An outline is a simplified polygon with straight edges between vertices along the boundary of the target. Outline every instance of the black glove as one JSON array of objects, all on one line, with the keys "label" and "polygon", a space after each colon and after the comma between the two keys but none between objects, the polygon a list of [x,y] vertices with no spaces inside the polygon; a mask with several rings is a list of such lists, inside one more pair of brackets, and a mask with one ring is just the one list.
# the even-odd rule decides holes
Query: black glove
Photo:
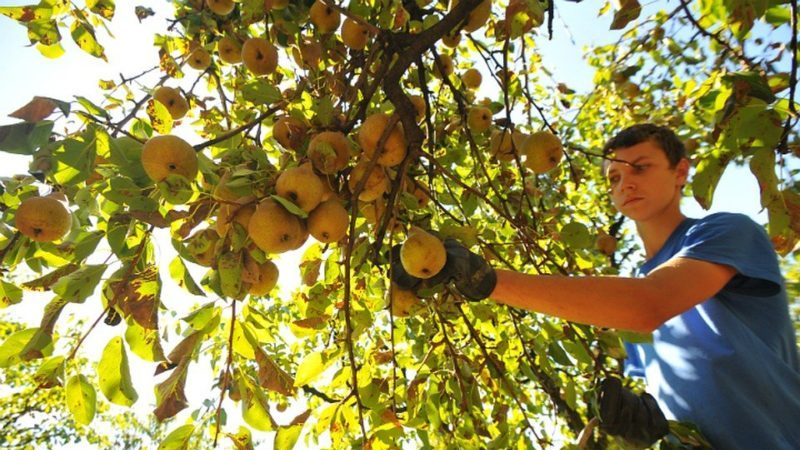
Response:
[{"label": "black glove", "polygon": [[638,448],[647,448],[669,432],[668,422],[658,406],[656,401],[650,394],[644,393],[638,396],[631,391],[623,387],[620,379],[612,377],[603,380],[601,384],[599,403],[601,429],[612,435],[621,437]]},{"label": "black glove", "polygon": [[400,244],[396,245],[392,248],[391,261],[392,281],[403,289],[417,291],[424,288],[429,288],[453,282],[456,289],[465,297],[470,300],[477,301],[487,298],[494,290],[497,280],[495,271],[482,257],[470,251],[454,239],[445,239],[444,244],[447,256],[445,265],[440,272],[428,279],[421,279],[408,274],[403,268],[400,257]]}]

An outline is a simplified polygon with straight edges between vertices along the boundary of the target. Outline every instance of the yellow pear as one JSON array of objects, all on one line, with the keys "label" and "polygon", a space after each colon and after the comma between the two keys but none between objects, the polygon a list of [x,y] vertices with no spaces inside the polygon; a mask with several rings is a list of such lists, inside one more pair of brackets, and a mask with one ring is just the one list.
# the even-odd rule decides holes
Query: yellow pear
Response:
[{"label": "yellow pear", "polygon": [[[367,117],[364,121],[358,133],[358,142],[362,149],[367,160],[372,159],[381,137],[388,125],[391,117],[385,113],[374,113]],[[406,157],[407,145],[402,127],[399,121],[393,127],[385,141],[383,150],[377,162],[384,167],[392,167],[399,164]]]},{"label": "yellow pear", "polygon": [[153,93],[153,98],[164,105],[169,112],[171,117],[175,120],[183,118],[189,110],[189,103],[183,96],[178,89],[164,86],[159,86]]},{"label": "yellow pear", "polygon": [[296,63],[300,66],[307,69],[315,69],[317,68],[322,57],[323,47],[319,41],[311,40],[305,40],[299,43],[299,48],[293,48],[293,57]]},{"label": "yellow pear", "polygon": [[610,256],[614,254],[617,248],[617,239],[604,231],[599,231],[596,240],[596,246],[599,251],[603,254]]},{"label": "yellow pear", "polygon": [[[388,190],[390,183],[385,171],[380,165],[375,165],[369,175],[362,190],[359,195],[358,199],[365,202],[371,202],[381,197]],[[351,193],[353,193],[366,172],[368,161],[361,161],[351,170],[348,181],[348,186]]]},{"label": "yellow pear", "polygon": [[499,29],[504,29],[505,34],[509,37],[517,37],[529,32],[532,28],[540,26],[544,20],[544,10],[538,2],[529,2],[526,0],[510,0],[506,9],[503,27],[498,26]]},{"label": "yellow pear", "polygon": [[217,43],[217,50],[219,57],[219,59],[228,64],[237,64],[242,62],[242,57],[241,44],[233,38],[229,36],[223,36]]},{"label": "yellow pear", "polygon": [[259,203],[249,222],[248,233],[253,242],[262,250],[267,253],[281,253],[296,248],[297,242],[301,240],[303,232],[303,227],[299,218],[289,212],[279,203],[271,198],[266,198]]},{"label": "yellow pear", "polygon": [[245,230],[249,230],[249,223],[256,209],[255,198],[251,196],[247,196],[238,199],[232,203],[226,203],[220,206],[217,216],[216,229],[219,236],[224,237],[228,232],[233,223],[237,223]]},{"label": "yellow pear", "polygon": [[329,33],[335,31],[339,26],[341,18],[340,13],[326,4],[319,0],[316,0],[312,5],[309,11],[310,19],[312,23],[321,34]]},{"label": "yellow pear", "polygon": [[233,202],[239,198],[237,194],[227,187],[227,184],[230,180],[231,176],[231,172],[227,169],[222,175],[218,183],[214,188],[212,193],[212,197],[216,200],[226,202]]},{"label": "yellow pear", "polygon": [[420,298],[412,291],[403,289],[399,287],[394,283],[391,284],[386,300],[387,306],[391,305],[391,311],[393,316],[402,318],[415,314],[422,310],[424,306]]},{"label": "yellow pear", "polygon": [[[484,0],[469,13],[463,26],[463,30],[469,33],[476,31],[485,25],[491,13],[491,0]],[[454,0],[452,3],[451,9],[455,7],[459,2],[458,0]]]},{"label": "yellow pear", "polygon": [[290,250],[298,249],[305,243],[310,235],[307,224],[305,219],[298,218],[298,222],[299,224],[300,230],[290,247]]},{"label": "yellow pear", "polygon": [[234,0],[206,0],[207,5],[209,10],[210,10],[215,14],[221,16],[226,16],[232,12],[235,6]]},{"label": "yellow pear", "polygon": [[441,240],[435,236],[416,226],[412,226],[408,236],[401,246],[400,255],[402,265],[406,272],[413,276],[424,279],[430,278],[437,274],[444,267],[447,257],[445,248]]},{"label": "yellow pear", "polygon": [[525,134],[518,130],[511,131],[507,129],[494,129],[491,134],[490,141],[490,152],[495,158],[501,161],[511,161],[514,157],[514,148],[519,153],[522,148],[522,144],[527,137]]},{"label": "yellow pear", "polygon": [[319,204],[309,215],[307,221],[308,229],[311,235],[318,241],[322,243],[338,242],[346,235],[349,225],[349,216],[346,210],[338,199],[333,198]]},{"label": "yellow pear", "polygon": [[452,31],[454,32],[449,33],[442,37],[442,43],[446,46],[450,48],[456,48],[461,40],[461,33],[457,30]]},{"label": "yellow pear", "polygon": [[306,212],[310,212],[320,203],[324,190],[324,185],[321,179],[314,172],[311,163],[305,163],[300,166],[284,170],[277,178],[275,187],[276,193],[280,196],[290,200]]},{"label": "yellow pear", "polygon": [[297,150],[301,147],[306,136],[307,128],[305,124],[299,119],[289,116],[284,116],[277,120],[273,126],[273,136],[280,145],[287,149]]},{"label": "yellow pear", "polygon": [[198,162],[197,155],[193,147],[181,138],[173,135],[163,135],[150,138],[144,145],[141,152],[141,160],[145,173],[154,181],[158,182],[173,174],[181,175],[191,181],[196,177],[198,170]]},{"label": "yellow pear", "polygon": [[197,70],[206,70],[210,66],[211,62],[211,57],[209,53],[205,49],[201,47],[197,47],[190,53],[188,57],[187,62],[189,66]]},{"label": "yellow pear", "polygon": [[547,172],[555,168],[563,157],[563,147],[560,139],[549,131],[542,131],[531,134],[525,141],[522,146],[522,152],[525,156],[525,166],[539,174]]},{"label": "yellow pear", "polygon": [[493,113],[489,108],[482,106],[471,107],[468,112],[467,126],[470,131],[475,134],[479,134],[487,130],[491,126]]},{"label": "yellow pear", "polygon": [[336,131],[324,131],[315,135],[311,140],[308,147],[307,154],[316,169],[325,174],[333,174],[342,170],[348,165],[351,154],[351,143],[343,133]]},{"label": "yellow pear", "polygon": [[71,214],[65,204],[52,196],[31,197],[22,201],[18,207],[15,216],[15,226],[20,233],[34,241],[41,242],[51,242],[62,238],[69,230],[71,226]]},{"label": "yellow pear", "polygon": [[258,264],[257,269],[257,280],[251,283],[248,293],[254,296],[262,296],[267,294],[276,286],[279,275],[279,271],[275,263],[267,259],[264,263]]},{"label": "yellow pear", "polygon": [[249,71],[258,76],[270,74],[275,71],[277,67],[278,57],[277,49],[268,40],[261,38],[248,38],[242,46],[242,62]]},{"label": "yellow pear", "polygon": [[468,89],[476,89],[481,86],[482,80],[482,75],[479,70],[473,67],[465,71],[461,76],[462,82]]},{"label": "yellow pear", "polygon": [[352,19],[348,18],[343,23],[341,32],[343,44],[352,49],[359,50],[363,50],[367,45],[370,35],[369,29],[367,27]]},{"label": "yellow pear", "polygon": [[426,106],[424,98],[420,95],[413,95],[409,97],[409,98],[413,105],[417,113],[416,118],[417,122],[421,121],[425,118]]}]

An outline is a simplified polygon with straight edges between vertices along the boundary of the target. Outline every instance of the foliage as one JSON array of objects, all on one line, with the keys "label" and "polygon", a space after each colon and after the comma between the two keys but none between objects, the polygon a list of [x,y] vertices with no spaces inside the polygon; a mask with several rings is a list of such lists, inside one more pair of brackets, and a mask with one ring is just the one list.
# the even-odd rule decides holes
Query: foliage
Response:
[{"label": "foliage", "polygon": [[[450,290],[429,292],[413,315],[397,317],[390,306],[386,254],[412,224],[453,237],[482,252],[494,265],[543,274],[614,274],[637,250],[607,199],[597,150],[614,131],[643,120],[673,126],[691,150],[695,171],[690,191],[703,207],[710,206],[718,180],[728,163],[747,163],[760,182],[762,206],[769,211],[769,232],[779,252],[786,254],[797,244],[800,220],[792,162],[798,153],[796,122],[796,31],[788,45],[785,36],[795,4],[779,1],[683,0],[671,10],[645,15],[637,0],[607,3],[600,9],[620,32],[619,42],[592,49],[586,56],[596,70],[592,92],[580,93],[552,79],[538,51],[552,32],[553,6],[536,0],[494,0],[486,24],[475,23],[480,0],[462,0],[450,8],[445,1],[324,1],[322,6],[362,26],[370,36],[365,50],[346,47],[340,32],[324,33],[310,21],[311,0],[278,8],[279,0],[243,0],[222,16],[201,0],[174,0],[174,19],[155,40],[159,58],[153,69],[119,81],[101,79],[97,100],[80,97],[68,102],[39,97],[14,114],[23,122],[0,128],[0,150],[31,156],[31,174],[2,178],[0,305],[29,304],[24,291],[52,292],[40,326],[9,335],[0,351],[0,367],[46,374],[55,396],[40,396],[56,419],[70,412],[79,433],[89,433],[105,403],[141,406],[140,379],[129,366],[146,361],[156,371],[154,417],[164,423],[190,407],[170,428],[160,448],[196,448],[226,436],[237,449],[250,448],[269,431],[277,448],[341,442],[378,449],[410,445],[428,448],[539,448],[575,441],[592,416],[590,405],[596,380],[619,369],[624,353],[620,334],[483,302],[467,304]],[[350,217],[346,237],[332,245],[307,241],[298,271],[302,282],[288,297],[247,294],[262,263],[277,256],[263,252],[237,214],[265,199],[274,199],[299,225],[302,246],[309,212],[293,197],[276,195],[279,174],[305,161],[336,156],[335,144],[326,141],[312,152],[308,141],[321,131],[342,131],[353,149],[342,169],[316,168],[321,180],[346,207]],[[105,58],[95,30],[105,28],[116,11],[113,0],[87,1],[85,7],[58,0],[42,0],[38,5],[0,8],[0,12],[28,28],[30,40],[44,55],[58,56],[63,29],[87,54]],[[51,191],[64,193],[72,205],[72,230],[59,242],[34,242],[13,229],[15,211],[23,199]],[[538,175],[525,166],[528,157],[514,145],[507,158],[491,151],[492,133],[552,131],[564,142],[566,160],[554,170]],[[184,135],[198,154],[197,176],[174,175],[155,181],[141,161],[142,145],[157,134]],[[392,112],[390,123],[400,122],[407,146],[399,165],[376,164],[380,150],[367,157],[358,134],[367,115]],[[243,64],[228,64],[220,56],[223,37],[238,45],[253,37],[266,38],[278,48],[280,64],[274,72],[258,77]],[[96,377],[77,350],[95,335],[99,321],[119,330],[102,347]],[[373,201],[358,200],[368,183],[351,178],[356,162],[389,178],[389,189]],[[191,107],[187,118],[174,118],[168,105],[152,99],[155,88],[177,86]],[[97,320],[60,338],[56,332],[62,310],[67,306]],[[492,97],[481,99],[457,75],[479,66]],[[469,108],[487,106],[495,116],[489,131],[470,129]],[[186,397],[187,383],[210,371],[212,389],[202,399]],[[288,116],[300,123],[289,144],[279,142],[277,119]],[[617,248],[602,252],[593,244],[604,234],[619,240]],[[594,449],[614,444],[600,432],[581,445]],[[167,261],[157,242],[172,242],[175,256]],[[425,106],[420,123],[410,95],[420,96]],[[184,290],[179,299],[165,293],[173,281]],[[53,129],[67,117],[75,119],[64,133]],[[67,437],[74,433],[57,420],[51,426]],[[154,12],[137,6],[141,21]],[[203,51],[211,55],[210,66],[201,66]],[[753,27],[779,31],[756,36]],[[390,147],[387,131],[377,145]]]}]

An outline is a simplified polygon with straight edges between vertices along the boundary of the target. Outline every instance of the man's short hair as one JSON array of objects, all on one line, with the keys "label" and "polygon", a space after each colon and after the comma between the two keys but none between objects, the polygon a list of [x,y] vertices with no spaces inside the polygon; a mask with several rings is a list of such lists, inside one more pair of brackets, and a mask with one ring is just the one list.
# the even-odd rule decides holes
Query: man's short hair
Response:
[{"label": "man's short hair", "polygon": [[684,145],[680,138],[669,128],[648,123],[631,126],[621,131],[609,140],[605,145],[603,149],[603,155],[606,156],[618,149],[630,147],[644,142],[651,141],[661,148],[664,152],[670,164],[670,167],[675,167],[682,159],[686,157],[686,150]]}]

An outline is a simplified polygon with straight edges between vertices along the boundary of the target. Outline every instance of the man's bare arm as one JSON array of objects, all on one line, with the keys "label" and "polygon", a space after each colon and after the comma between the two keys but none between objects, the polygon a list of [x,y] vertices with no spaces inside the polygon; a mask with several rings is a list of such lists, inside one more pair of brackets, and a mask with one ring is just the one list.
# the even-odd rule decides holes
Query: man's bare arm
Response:
[{"label": "man's bare arm", "polygon": [[672,258],[642,278],[588,276],[584,277],[539,276],[498,269],[496,286],[490,297],[500,303],[559,317],[571,321],[605,327],[624,329],[640,332],[651,332],[667,320],[714,295],[737,273],[734,268],[724,265],[686,258]]}]

